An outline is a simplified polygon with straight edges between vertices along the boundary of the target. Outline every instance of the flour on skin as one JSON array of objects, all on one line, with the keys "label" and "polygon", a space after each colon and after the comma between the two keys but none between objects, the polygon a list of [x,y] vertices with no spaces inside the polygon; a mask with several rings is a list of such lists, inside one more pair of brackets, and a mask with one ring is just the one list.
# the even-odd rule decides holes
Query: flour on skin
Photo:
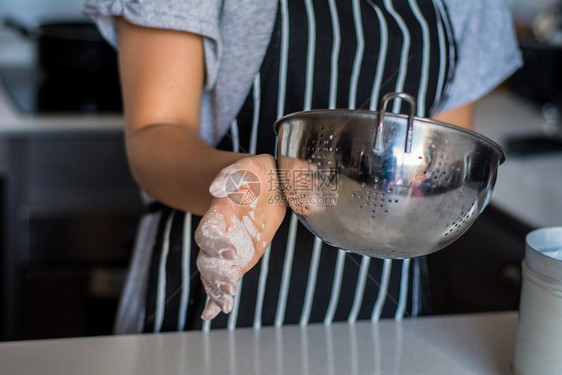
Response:
[{"label": "flour on skin", "polygon": [[[233,304],[233,296],[237,291],[237,285],[243,274],[242,268],[249,264],[254,254],[254,246],[252,237],[260,237],[259,232],[249,217],[245,215],[241,221],[236,215],[232,214],[228,223],[222,213],[215,209],[211,209],[205,216],[196,234],[196,241],[203,251],[199,255],[197,262],[202,278],[206,292],[212,301],[220,307],[223,312],[227,313],[231,311]],[[203,316],[211,316],[207,313]]]},{"label": "flour on skin", "polygon": [[195,239],[200,248],[204,249],[210,256],[220,256],[226,259],[231,259],[235,257],[234,250],[227,240],[224,235],[226,231],[226,221],[221,213],[216,210],[210,210],[205,216],[201,226],[199,226],[195,234]]},{"label": "flour on skin", "polygon": [[217,198],[225,198],[228,194],[226,190],[227,180],[232,174],[237,172],[238,168],[234,164],[223,169],[219,172],[209,187],[209,191],[211,195]]},{"label": "flour on skin", "polygon": [[[245,161],[239,161],[222,169],[217,175],[209,187],[209,191],[211,195],[217,198],[223,198],[228,196],[229,192],[227,189],[229,178],[235,174],[242,178],[237,184],[237,186],[230,186],[231,188],[235,188],[238,190],[249,189],[248,184],[254,182],[252,178],[249,178],[244,171],[248,171],[255,170],[255,166],[253,162],[247,160]],[[251,207],[255,208],[257,203],[257,199],[252,202]]]},{"label": "flour on skin", "polygon": [[203,277],[202,278],[203,285],[208,296],[215,303],[226,313],[231,311],[233,304],[233,297],[238,288],[238,282],[242,275],[241,271],[238,267],[234,267],[226,260],[209,256],[206,252],[201,252],[198,257],[197,261],[197,265]]},{"label": "flour on skin", "polygon": [[255,238],[259,241],[261,237],[261,234],[256,227],[251,219],[247,216],[243,216],[243,220],[245,228],[248,233],[251,237]]},{"label": "flour on skin", "polygon": [[205,320],[211,320],[215,318],[221,311],[220,307],[214,303],[208,303],[203,312],[202,313],[201,318]]},{"label": "flour on skin", "polygon": [[[236,205],[232,202],[226,206],[220,205],[220,210],[213,206],[204,216],[195,235],[195,239],[201,250],[196,264],[200,270],[205,290],[211,301],[206,307],[202,315],[202,319],[213,319],[221,309],[225,314],[231,311],[233,304],[233,297],[238,289],[238,284],[244,273],[244,269],[253,259],[255,252],[254,240],[259,247],[267,247],[267,241],[261,241],[262,230],[266,227],[264,223],[255,224],[255,210],[258,205],[258,198],[246,205]],[[242,175],[243,171],[256,169],[252,162],[246,163],[237,162],[219,172],[209,188],[211,195],[219,199],[228,197],[233,187],[239,190],[249,189],[248,184],[254,181]],[[232,176],[236,174],[242,179],[233,185]]]},{"label": "flour on skin", "polygon": [[231,215],[229,226],[227,224],[223,214],[215,209],[211,209],[205,216],[201,224],[196,233],[196,241],[201,248],[211,256],[220,257],[228,260],[234,265],[241,267],[246,266],[252,259],[254,252],[254,245],[251,236],[255,237],[259,235],[258,231],[251,220],[246,215],[243,223],[235,214]]},{"label": "flour on skin", "polygon": [[231,312],[233,307],[234,301],[232,296],[223,292],[222,290],[219,290],[214,287],[206,280],[202,279],[205,290],[207,294],[210,298],[223,312],[227,313]]},{"label": "flour on skin", "polygon": [[225,234],[225,236],[230,244],[236,249],[236,257],[232,261],[233,264],[242,267],[246,266],[251,260],[254,254],[254,245],[246,224],[239,220],[237,216],[233,214],[231,218],[231,226]]}]

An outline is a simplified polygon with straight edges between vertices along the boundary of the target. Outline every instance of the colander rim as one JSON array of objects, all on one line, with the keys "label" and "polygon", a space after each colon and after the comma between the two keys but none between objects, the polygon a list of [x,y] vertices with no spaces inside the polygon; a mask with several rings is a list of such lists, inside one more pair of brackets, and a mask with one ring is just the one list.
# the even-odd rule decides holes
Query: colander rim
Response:
[{"label": "colander rim", "polygon": [[[278,129],[280,125],[289,119],[293,118],[323,115],[333,116],[336,114],[350,114],[373,115],[378,115],[380,111],[374,111],[362,109],[348,109],[339,108],[335,109],[315,109],[295,112],[287,114],[277,119],[273,125],[275,135],[278,136]],[[499,165],[503,164],[506,159],[506,154],[503,148],[500,144],[485,136],[473,130],[467,129],[447,123],[430,119],[423,117],[413,116],[414,122],[423,122],[438,126],[447,128],[454,131],[464,133],[481,141],[488,144],[499,152],[500,156]],[[384,116],[403,119],[409,119],[408,115],[385,112]]]}]

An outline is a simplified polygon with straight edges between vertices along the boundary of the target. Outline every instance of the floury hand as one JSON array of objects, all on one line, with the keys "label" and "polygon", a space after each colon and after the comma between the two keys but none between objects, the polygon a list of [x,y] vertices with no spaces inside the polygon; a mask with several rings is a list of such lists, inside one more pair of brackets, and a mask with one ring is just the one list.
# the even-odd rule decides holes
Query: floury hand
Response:
[{"label": "floury hand", "polygon": [[197,264],[205,290],[210,299],[202,314],[202,319],[209,320],[217,316],[219,312],[230,313],[234,304],[234,297],[238,290],[238,284],[243,275],[255,265],[264,253],[285,216],[286,207],[280,199],[275,204],[271,198],[282,194],[278,189],[279,184],[275,181],[271,184],[271,179],[276,177],[275,169],[276,163],[272,156],[264,154],[245,158],[219,172],[210,187],[210,192],[215,198],[196,231],[195,239],[201,250],[198,256]]}]

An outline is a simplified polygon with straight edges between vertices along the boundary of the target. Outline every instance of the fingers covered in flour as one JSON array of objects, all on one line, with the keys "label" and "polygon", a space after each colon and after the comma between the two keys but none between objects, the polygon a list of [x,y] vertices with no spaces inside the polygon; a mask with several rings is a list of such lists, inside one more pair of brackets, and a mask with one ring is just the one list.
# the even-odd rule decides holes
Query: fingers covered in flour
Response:
[{"label": "fingers covered in flour", "polygon": [[229,273],[229,266],[225,261],[210,257],[202,250],[197,258],[197,265],[200,270],[202,283],[206,293],[209,297],[211,302],[219,308],[217,312],[215,307],[211,311],[206,311],[208,316],[214,311],[212,319],[220,311],[228,313],[233,309],[233,297],[236,292],[239,279],[233,272]]},{"label": "fingers covered in flour", "polygon": [[[210,297],[214,300],[221,298],[224,295],[234,296],[238,288],[238,283],[242,275],[240,268],[233,265],[228,261],[212,257],[202,250],[199,254],[197,260],[197,264],[198,268],[201,273],[204,286],[206,290],[208,289],[211,293]],[[220,305],[222,303],[216,303]]]},{"label": "fingers covered in flour", "polygon": [[[195,234],[195,239],[201,249],[197,261],[197,265],[201,275],[201,279],[206,292],[212,302],[216,305],[225,313],[229,313],[233,307],[233,297],[237,291],[239,282],[243,274],[243,269],[252,259],[254,252],[254,246],[250,236],[242,221],[229,209],[228,205],[223,205],[221,211],[215,206],[204,216]],[[202,316],[203,319],[211,319],[215,317],[216,308],[208,305]],[[223,212],[229,212],[229,219],[225,218]]]},{"label": "fingers covered in flour", "polygon": [[233,265],[241,267],[246,266],[250,261],[254,254],[254,246],[251,235],[255,235],[256,230],[248,219],[244,216],[240,219],[234,207],[227,200],[225,202],[214,204],[212,208],[206,213],[195,233],[195,239],[199,247],[212,257],[229,261]]},{"label": "fingers covered in flour", "polygon": [[208,255],[205,251],[201,250],[197,259],[197,266],[200,271],[202,283],[206,293],[209,297],[210,301],[206,308],[202,316],[203,319],[212,319],[221,311],[228,313],[232,311],[234,301],[233,297],[236,293],[238,289],[238,284],[242,276],[242,270],[238,267],[226,260],[212,257]]},{"label": "fingers covered in flour", "polygon": [[217,305],[211,300],[209,300],[202,313],[201,318],[204,320],[211,320],[215,318],[221,311],[221,308]]}]

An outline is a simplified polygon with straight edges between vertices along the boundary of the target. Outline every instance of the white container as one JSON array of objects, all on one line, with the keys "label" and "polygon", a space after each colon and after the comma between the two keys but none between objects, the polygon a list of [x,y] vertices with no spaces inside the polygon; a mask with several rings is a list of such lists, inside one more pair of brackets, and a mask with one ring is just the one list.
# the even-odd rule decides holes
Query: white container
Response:
[{"label": "white container", "polygon": [[552,227],[535,230],[527,235],[526,242],[525,258],[522,264],[523,276],[519,313],[519,320],[512,372],[517,375],[547,375],[562,374],[562,227]]}]

